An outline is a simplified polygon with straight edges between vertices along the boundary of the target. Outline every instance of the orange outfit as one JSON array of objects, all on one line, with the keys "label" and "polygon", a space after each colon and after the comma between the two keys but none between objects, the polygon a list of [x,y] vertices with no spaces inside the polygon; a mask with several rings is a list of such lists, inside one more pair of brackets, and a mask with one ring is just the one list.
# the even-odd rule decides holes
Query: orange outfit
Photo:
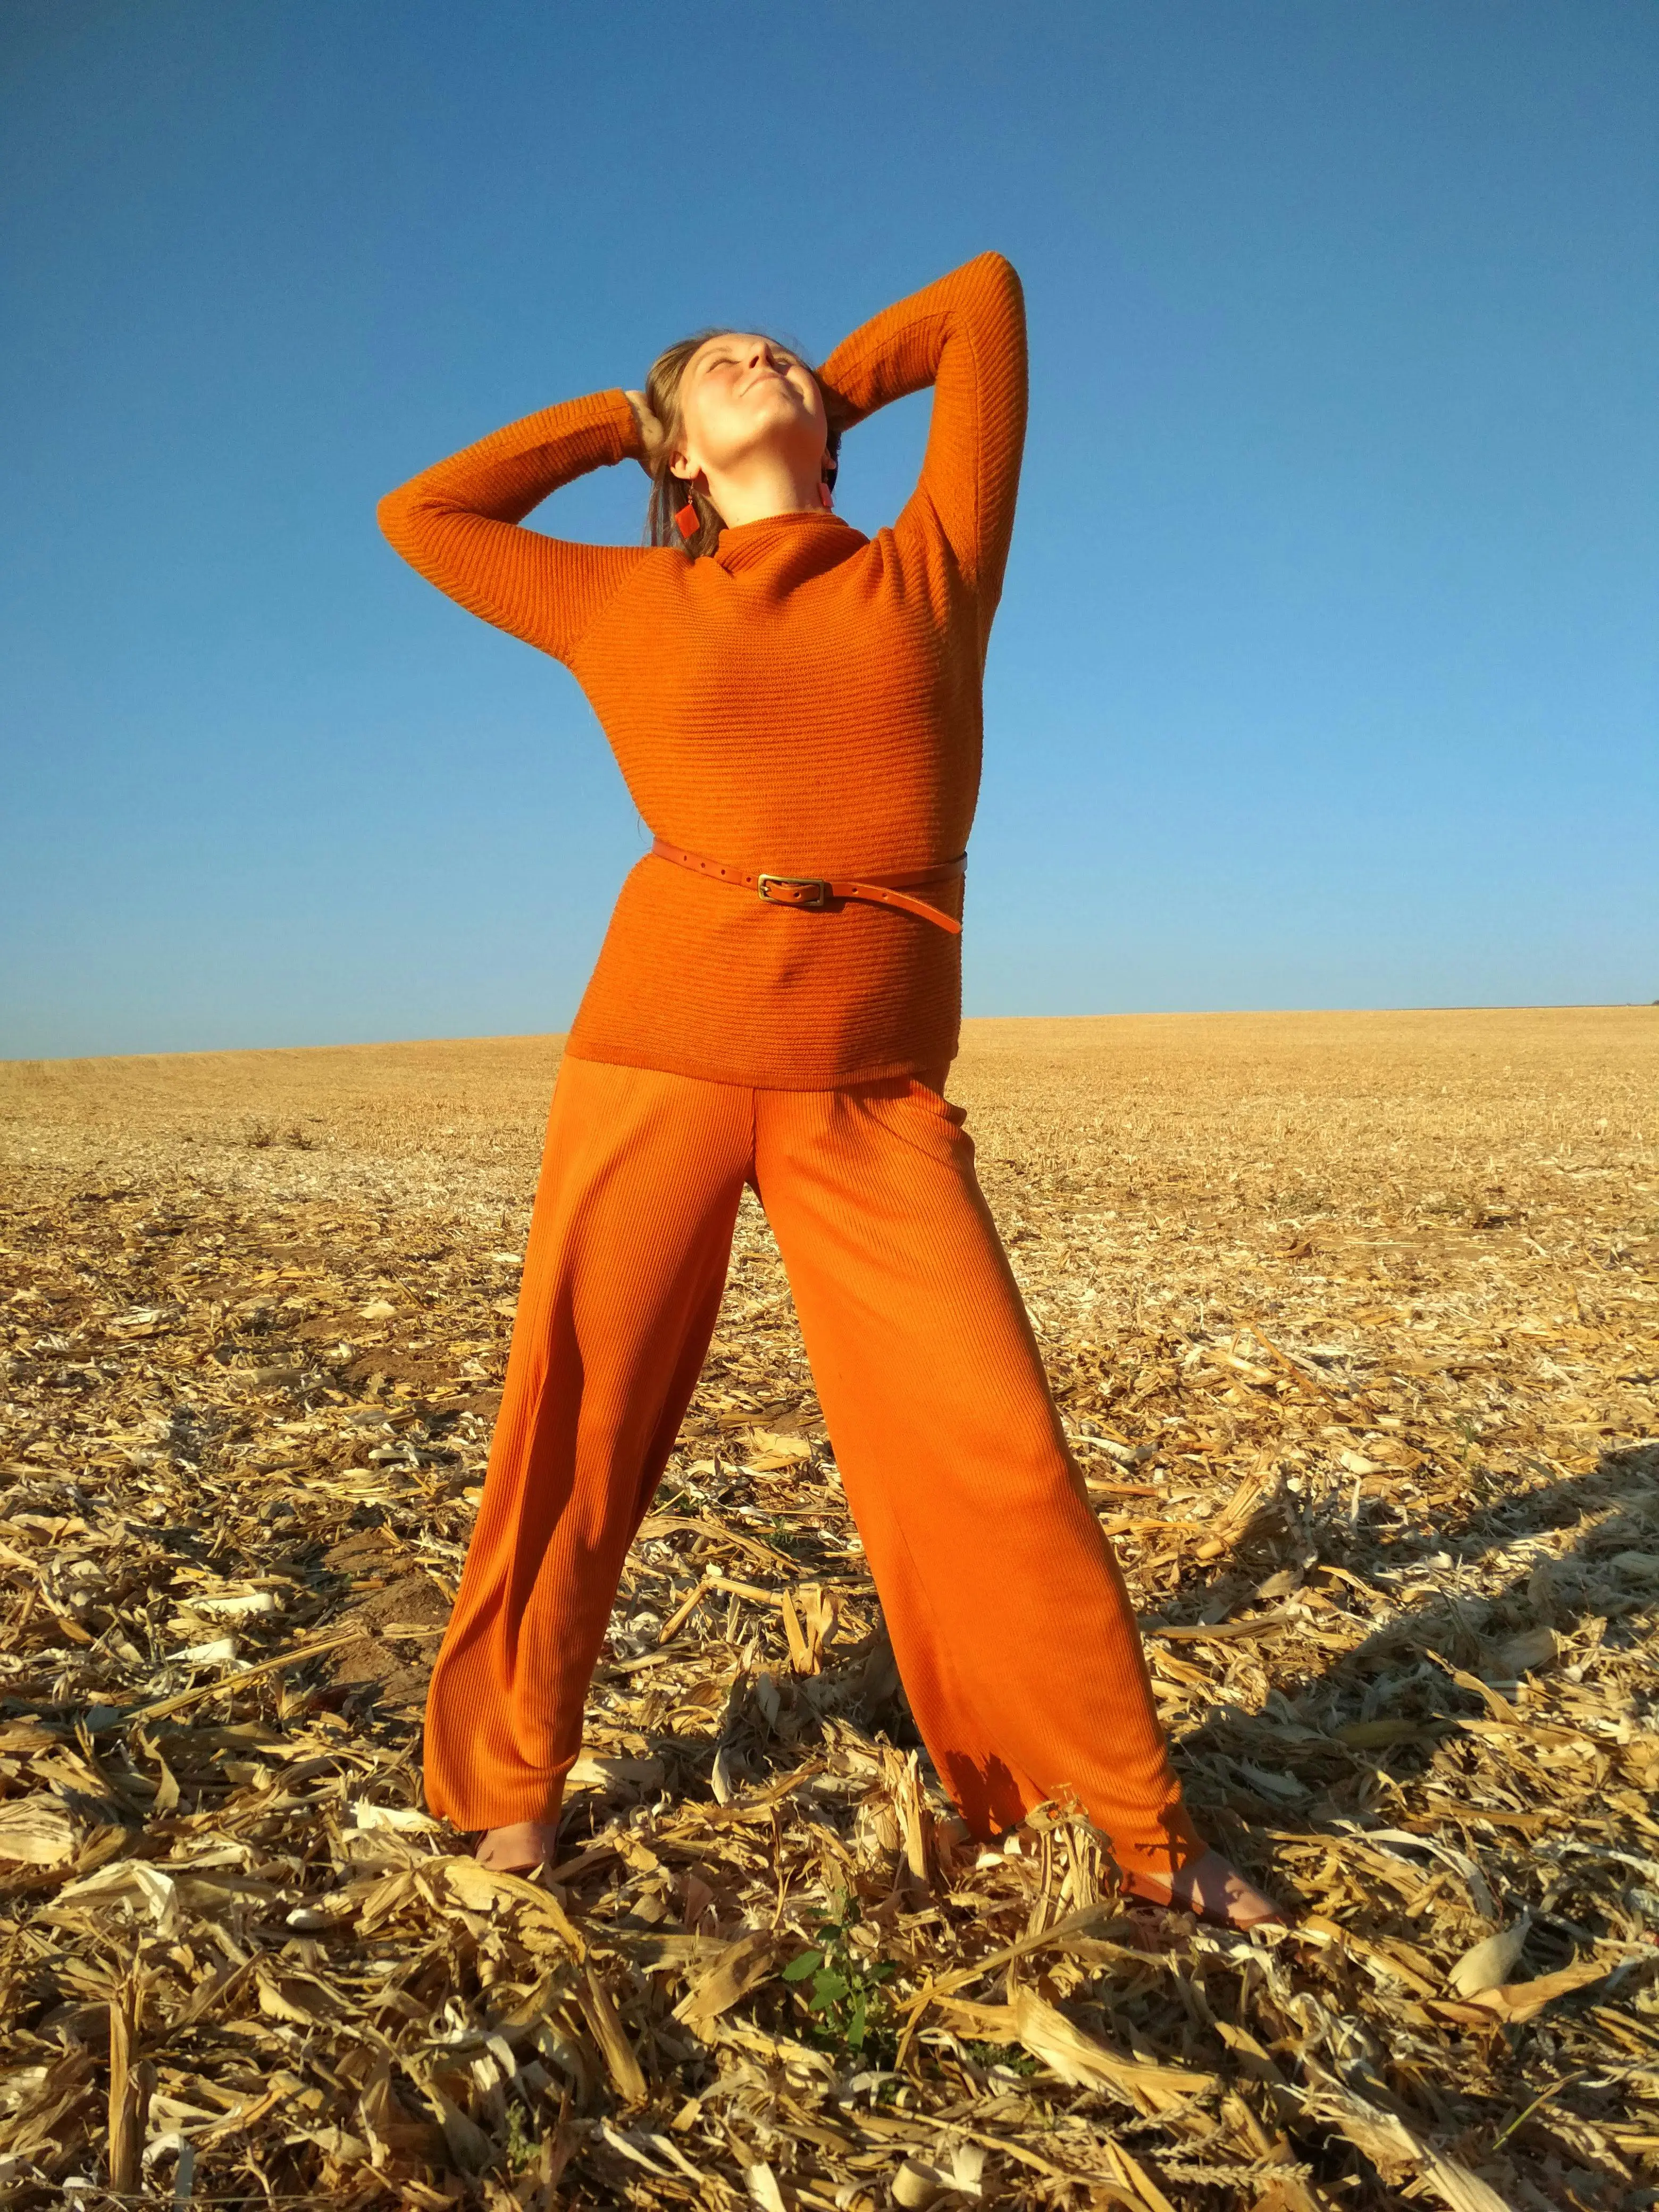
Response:
[{"label": "orange outfit", "polygon": [[[786,514],[725,530],[715,554],[690,562],[678,550],[572,544],[516,526],[560,484],[640,452],[637,423],[620,388],[532,414],[425,472],[381,501],[382,528],[410,564],[464,605],[566,663],[594,706],[644,823],[681,848],[740,868],[824,878],[920,872],[956,860],[966,848],[981,775],[981,670],[1012,530],[1025,409],[1025,355],[1019,281],[1002,257],[988,253],[874,318],[837,348],[818,374],[855,418],[932,381],[934,407],[921,480],[895,526],[869,538],[824,509]],[[576,1056],[771,1087],[814,1088],[948,1064],[957,1048],[960,941],[930,923],[850,899],[828,913],[786,912],[647,854],[629,874],[568,1043]]]},{"label": "orange outfit", "polygon": [[1123,1583],[1067,1453],[1030,1323],[975,1177],[962,1111],[915,1077],[810,1092],[756,1089],[567,1058],[557,1080],[503,1401],[480,1514],[431,1689],[425,1750],[428,1802],[464,1828],[555,1818],[624,1557],[663,1473],[714,1326],[741,1189],[752,1182],[779,1241],[844,1489],[866,1548],[913,1712],[940,1776],[978,1835],[1009,1826],[1041,1800],[1073,1790],[1126,1867],[1166,1870],[1203,1849],[1182,1810]]},{"label": "orange outfit", "polygon": [[[1042,1798],[1074,1790],[1127,1867],[1169,1871],[1205,1848],[1182,1810],[1124,1586],[1066,1449],[1027,1317],[973,1172],[971,1144],[939,1091],[959,1030],[959,938],[916,914],[855,897],[788,907],[649,854],[628,876],[556,1084],[503,1399],[476,1532],[429,1695],[426,1753],[428,1801],[465,1827],[554,1818],[625,1554],[671,1451],[713,1331],[742,1186],[758,1189],[782,1251],[845,1488],[865,1542],[912,1708],[937,1766],[976,1833],[991,1834]],[[465,606],[565,661],[598,711],[642,817],[659,839],[732,870],[846,880],[941,874],[926,899],[959,915],[961,855],[978,793],[983,655],[1009,546],[1024,416],[1025,358],[1019,283],[1006,260],[988,253],[871,319],[817,373],[851,419],[933,382],[933,410],[922,476],[896,525],[870,539],[822,509],[727,528],[714,554],[568,544],[522,528],[522,518],[559,483],[640,451],[632,408],[616,389],[535,414],[431,469],[381,502],[382,526],[405,558]]]}]

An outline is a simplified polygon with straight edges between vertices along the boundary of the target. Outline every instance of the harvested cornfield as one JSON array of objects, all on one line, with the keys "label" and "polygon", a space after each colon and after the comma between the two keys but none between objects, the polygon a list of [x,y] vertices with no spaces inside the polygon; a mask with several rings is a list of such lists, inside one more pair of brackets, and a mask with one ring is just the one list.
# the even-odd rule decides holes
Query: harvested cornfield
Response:
[{"label": "harvested cornfield", "polygon": [[953,1078],[1082,1468],[1133,1587],[1192,1805],[1218,1844],[1297,1913],[1296,1926],[1238,1937],[1117,1902],[1108,1840],[1056,1805],[990,1850],[964,1838],[915,1743],[764,1221],[744,1210],[722,1322],[670,1476],[631,1558],[554,1868],[536,1882],[485,1874],[422,1808],[418,1724],[423,1681],[462,1561],[501,1380],[556,1039],[27,1066],[0,1071],[7,1172],[0,1686],[0,2193],[7,2203],[837,2208],[1034,2204],[1131,2208],[1632,2207],[1659,2202],[1659,1738],[1654,1721],[1659,1571],[1659,1010],[974,1023]]}]

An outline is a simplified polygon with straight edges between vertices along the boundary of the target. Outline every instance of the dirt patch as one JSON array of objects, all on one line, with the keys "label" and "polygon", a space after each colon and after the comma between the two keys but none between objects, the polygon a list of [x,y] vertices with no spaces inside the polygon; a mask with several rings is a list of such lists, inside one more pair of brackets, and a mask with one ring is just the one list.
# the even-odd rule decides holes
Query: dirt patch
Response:
[{"label": "dirt patch", "polygon": [[352,1532],[325,1552],[322,1565],[331,1572],[376,1583],[337,1614],[332,1624],[333,1633],[360,1630],[360,1638],[331,1655],[327,1670],[332,1682],[373,1692],[391,1711],[422,1704],[434,1660],[449,1616],[451,1599],[427,1570],[410,1565],[407,1547],[386,1527],[373,1527]]},{"label": "dirt patch", "polygon": [[392,1710],[422,1703],[436,1652],[449,1617],[452,1603],[426,1573],[402,1574],[337,1617],[337,1629],[362,1628],[362,1639],[342,1649],[331,1659],[329,1674],[335,1682],[372,1689]]},{"label": "dirt patch", "polygon": [[453,1369],[432,1358],[386,1348],[372,1348],[351,1358],[339,1370],[343,1382],[362,1387],[373,1387],[377,1381],[386,1385],[406,1384],[411,1393],[435,1393],[451,1382]]}]

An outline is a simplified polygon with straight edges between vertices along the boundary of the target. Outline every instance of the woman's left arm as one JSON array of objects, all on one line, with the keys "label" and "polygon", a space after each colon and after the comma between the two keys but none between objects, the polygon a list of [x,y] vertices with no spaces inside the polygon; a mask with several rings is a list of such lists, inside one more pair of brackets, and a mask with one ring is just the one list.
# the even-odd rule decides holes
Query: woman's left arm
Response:
[{"label": "woman's left arm", "polygon": [[896,528],[901,538],[908,526],[930,518],[942,532],[963,574],[991,606],[1000,595],[1012,532],[1027,410],[1027,357],[1023,295],[1018,276],[1004,256],[991,251],[879,313],[837,346],[818,373],[833,424],[848,428],[893,399],[933,384],[935,398],[921,479]]}]

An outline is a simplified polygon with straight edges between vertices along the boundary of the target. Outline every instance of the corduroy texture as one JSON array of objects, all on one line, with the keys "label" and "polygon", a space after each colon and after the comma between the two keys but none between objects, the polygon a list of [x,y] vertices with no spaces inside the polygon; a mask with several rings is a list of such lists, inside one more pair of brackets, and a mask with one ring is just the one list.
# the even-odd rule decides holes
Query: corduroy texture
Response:
[{"label": "corduroy texture", "polygon": [[[853,422],[931,382],[935,392],[921,477],[896,524],[871,539],[824,510],[783,514],[726,530],[716,554],[690,562],[677,550],[595,546],[560,541],[519,526],[560,484],[639,452],[637,424],[621,389],[577,398],[525,418],[428,471],[381,501],[381,526],[404,557],[461,605],[565,662],[592,702],[645,823],[683,848],[745,869],[816,877],[878,876],[933,867],[965,851],[979,788],[984,653],[1009,549],[1025,417],[1026,361],[1021,288],[1008,262],[988,252],[876,316],[837,347],[818,374]],[[959,941],[922,919],[854,901],[822,913],[785,909],[647,856],[628,876],[568,1047],[575,1056],[771,1088],[817,1088],[947,1064],[957,1050],[960,1003]]]},{"label": "corduroy texture", "polygon": [[979,1188],[961,1110],[920,1079],[900,1078],[813,1093],[737,1086],[566,1058],[556,1089],[502,1404],[476,1531],[429,1694],[425,1757],[428,1802],[464,1828],[555,1818],[627,1549],[659,1480],[713,1332],[740,1192],[753,1182],[778,1238],[847,1498],[862,1534],[912,1711],[940,1776],[980,1837],[1012,1825],[1036,1802],[1074,1793],[1127,1869],[1169,1871],[1205,1848],[1182,1808],[1126,1589],[1065,1445],[1028,1317]]}]

